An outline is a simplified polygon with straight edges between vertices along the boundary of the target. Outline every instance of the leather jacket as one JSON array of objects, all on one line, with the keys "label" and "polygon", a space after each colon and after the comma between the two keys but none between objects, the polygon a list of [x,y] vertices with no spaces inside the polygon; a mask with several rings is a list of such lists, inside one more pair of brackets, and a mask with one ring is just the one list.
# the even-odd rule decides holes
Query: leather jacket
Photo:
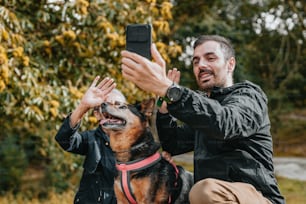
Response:
[{"label": "leather jacket", "polygon": [[209,98],[205,93],[197,91],[193,91],[187,88],[183,88],[183,94],[180,100],[167,106],[170,114],[164,114],[158,113],[156,122],[159,138],[163,149],[174,155],[194,151],[194,170],[195,182],[207,178],[215,178],[232,182],[243,182],[251,184],[267,198],[273,203],[281,204],[285,203],[283,196],[281,195],[274,175],[272,137],[270,131],[270,123],[268,114],[267,101],[266,96],[258,86],[250,82],[246,81],[247,82],[237,83],[230,87],[224,88],[214,88]]},{"label": "leather jacket", "polygon": [[87,204],[105,203],[110,204],[115,204],[116,200],[113,188],[114,182],[114,178],[117,172],[115,166],[115,158],[109,145],[109,138],[102,130],[100,126],[94,130],[79,132],[78,131],[80,124],[78,124],[76,128],[71,128],[69,122],[70,120],[69,115],[64,121],[55,138],[59,145],[66,151],[85,156],[85,159],[83,165],[84,170],[81,179],[79,188],[74,200],[74,203]]}]

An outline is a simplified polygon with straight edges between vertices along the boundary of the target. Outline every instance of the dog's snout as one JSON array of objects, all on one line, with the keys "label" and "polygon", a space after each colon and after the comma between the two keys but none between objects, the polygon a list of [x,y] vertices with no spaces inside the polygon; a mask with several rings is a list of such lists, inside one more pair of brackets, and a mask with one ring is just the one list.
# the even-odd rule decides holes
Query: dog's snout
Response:
[{"label": "dog's snout", "polygon": [[101,104],[101,108],[102,112],[104,112],[107,106],[107,104],[108,103],[104,102]]}]

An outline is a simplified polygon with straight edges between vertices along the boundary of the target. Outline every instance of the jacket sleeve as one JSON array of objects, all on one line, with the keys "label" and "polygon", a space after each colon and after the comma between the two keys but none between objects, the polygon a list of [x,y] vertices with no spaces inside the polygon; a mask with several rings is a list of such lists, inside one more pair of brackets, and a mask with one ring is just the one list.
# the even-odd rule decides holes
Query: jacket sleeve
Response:
[{"label": "jacket sleeve", "polygon": [[270,124],[268,117],[266,101],[265,95],[250,88],[241,88],[227,94],[223,99],[217,100],[209,98],[208,97],[186,88],[184,88],[182,99],[176,103],[168,105],[168,109],[171,114],[172,115],[185,123],[194,129],[205,133],[207,136],[222,140],[228,140],[251,136],[259,131],[259,129]]},{"label": "jacket sleeve", "polygon": [[78,154],[84,155],[87,153],[88,149],[88,135],[86,132],[80,133],[78,131],[80,124],[78,124],[75,128],[71,128],[70,125],[70,115],[65,118],[65,119],[55,137],[55,139],[60,146],[66,151]]},{"label": "jacket sleeve", "polygon": [[157,114],[157,118],[156,125],[160,142],[163,149],[163,150],[169,152],[172,156],[176,155],[181,154],[192,151],[194,147],[194,130],[183,124],[179,125],[176,119],[174,118],[169,114],[162,114],[158,112]]}]

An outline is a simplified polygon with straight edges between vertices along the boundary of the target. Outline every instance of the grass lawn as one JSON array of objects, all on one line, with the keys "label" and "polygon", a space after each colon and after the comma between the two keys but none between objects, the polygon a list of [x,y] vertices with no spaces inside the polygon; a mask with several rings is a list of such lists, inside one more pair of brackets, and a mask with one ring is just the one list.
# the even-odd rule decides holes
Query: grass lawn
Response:
[{"label": "grass lawn", "polygon": [[285,197],[286,201],[287,204],[305,204],[306,202],[306,181],[298,181],[284,178],[278,177],[277,179],[279,184],[280,190],[284,197]]}]

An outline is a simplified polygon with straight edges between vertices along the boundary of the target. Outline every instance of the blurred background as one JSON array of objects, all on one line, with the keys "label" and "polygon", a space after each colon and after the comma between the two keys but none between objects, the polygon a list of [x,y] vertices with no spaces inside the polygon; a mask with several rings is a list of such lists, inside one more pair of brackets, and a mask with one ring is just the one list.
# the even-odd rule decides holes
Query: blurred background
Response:
[{"label": "blurred background", "polygon": [[[54,137],[65,116],[75,108],[83,94],[96,75],[113,77],[131,104],[153,95],[141,91],[133,84],[122,78],[120,67],[120,51],[125,49],[125,28],[127,24],[148,23],[153,27],[153,41],[166,60],[168,68],[176,67],[182,72],[181,85],[196,89],[190,60],[193,39],[203,34],[218,34],[229,38],[235,46],[237,58],[237,66],[235,72],[235,81],[249,80],[259,84],[268,96],[275,157],[306,158],[306,27],[306,1],[297,0],[138,0],[0,0],[0,179],[0,203],[72,203],[82,170],[83,158],[63,151],[55,142]],[[288,203],[306,203],[306,181],[278,176],[281,190]],[[97,126],[94,116],[89,113],[83,121],[82,130]],[[183,163],[187,168],[192,169],[189,163]]]}]

